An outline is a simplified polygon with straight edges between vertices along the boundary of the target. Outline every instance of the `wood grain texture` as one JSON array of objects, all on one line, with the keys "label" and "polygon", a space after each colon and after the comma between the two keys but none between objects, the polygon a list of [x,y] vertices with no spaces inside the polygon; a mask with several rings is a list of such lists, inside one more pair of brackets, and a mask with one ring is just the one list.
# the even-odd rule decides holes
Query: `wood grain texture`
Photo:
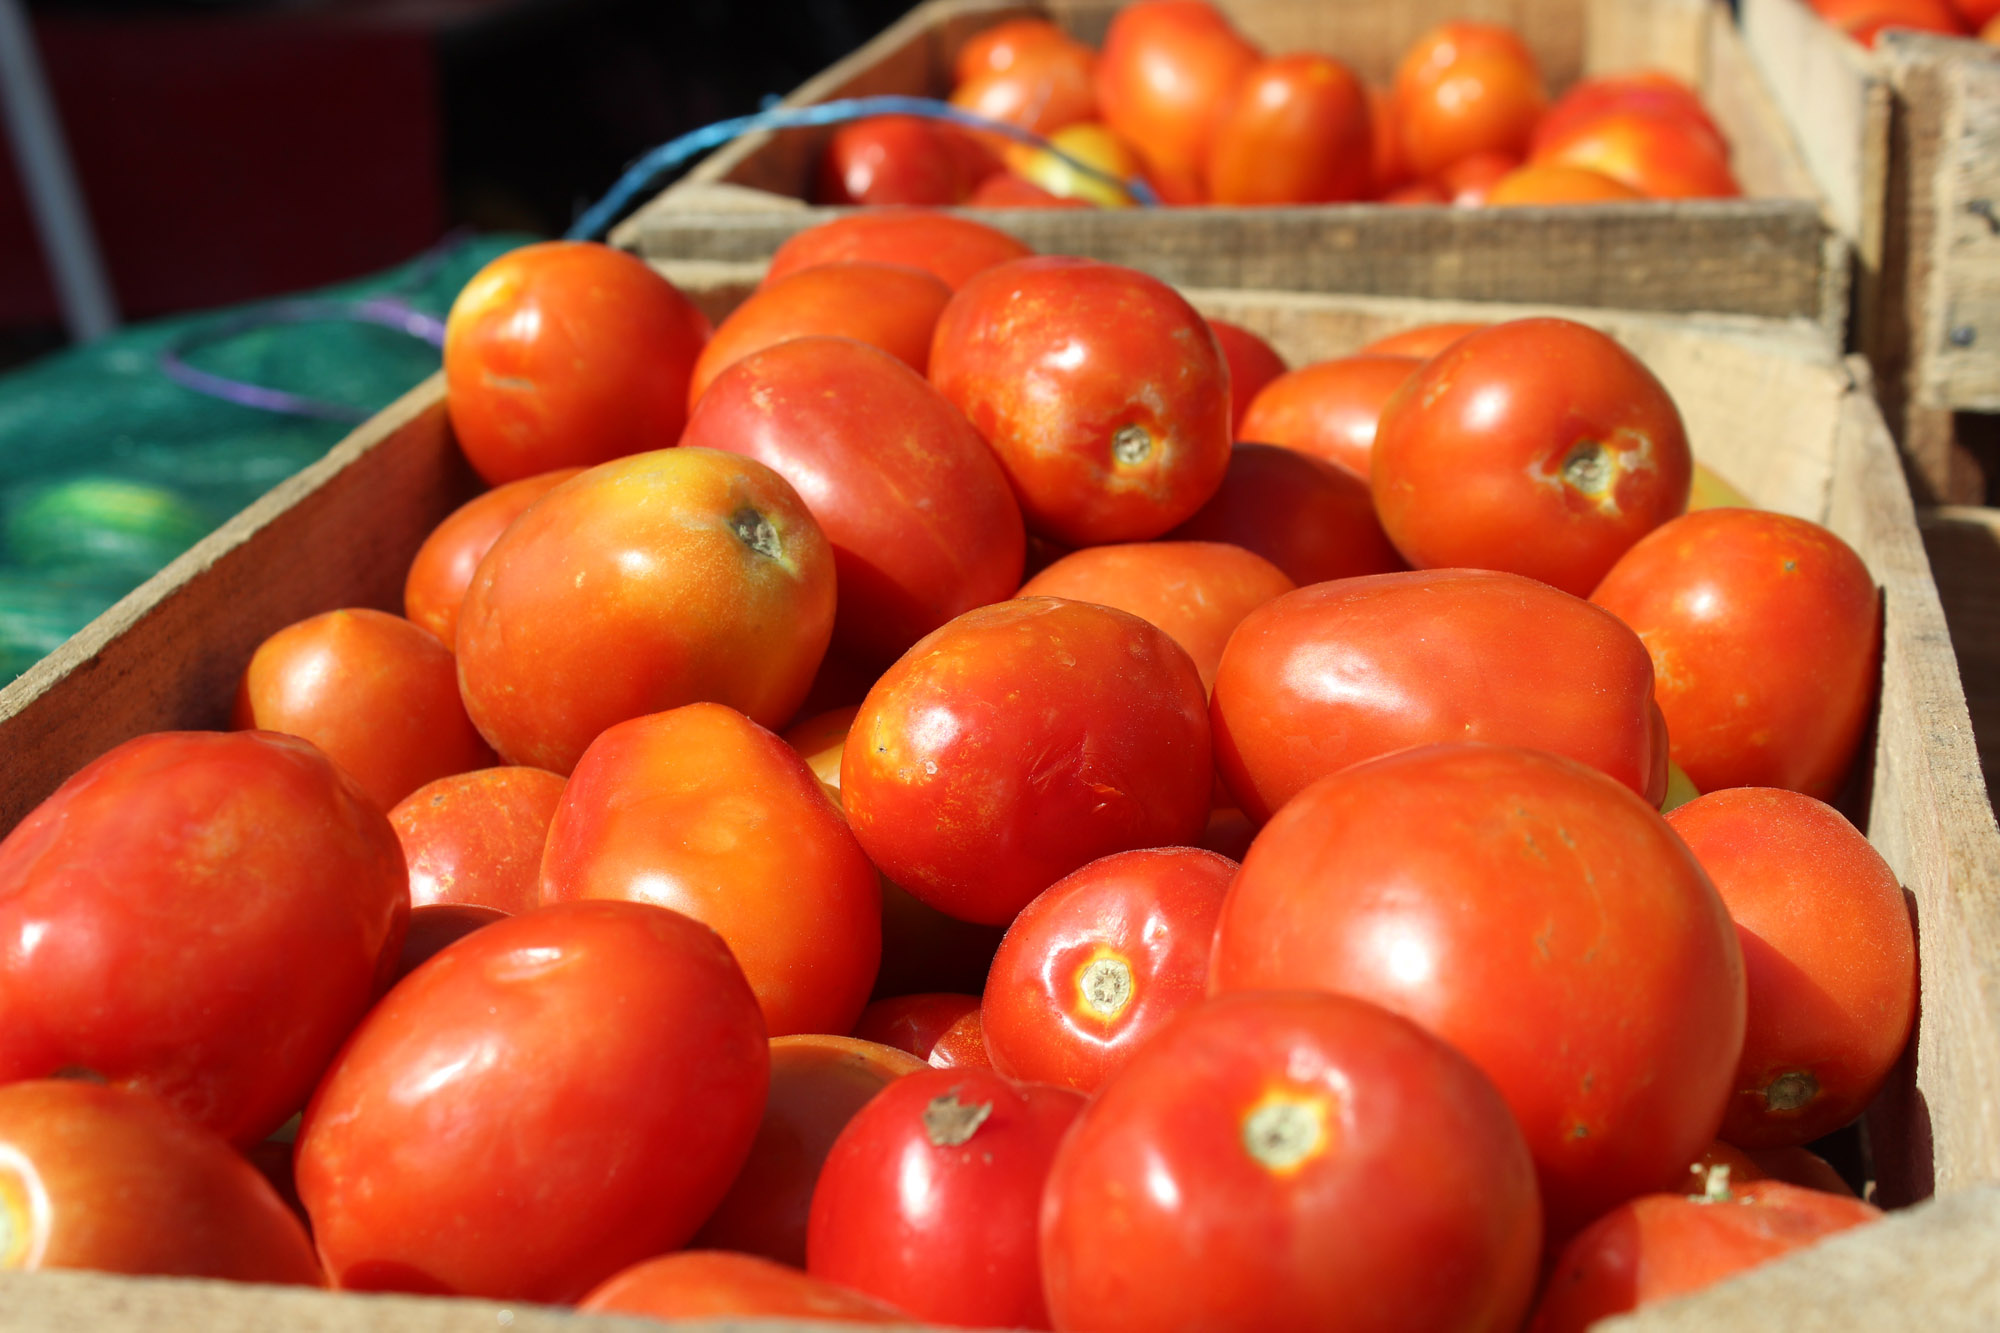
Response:
[{"label": "wood grain texture", "polygon": [[2000,788],[2000,509],[1965,506],[1948,506],[1919,511],[1919,525],[1945,614],[1990,798]]},{"label": "wood grain texture", "polygon": [[1889,82],[1870,54],[1819,18],[1802,0],[1741,0],[1742,39],[1765,87],[1787,121],[1798,150],[1836,226],[1855,243],[1864,269],[1879,262],[1882,199],[1886,181],[1890,104]]}]

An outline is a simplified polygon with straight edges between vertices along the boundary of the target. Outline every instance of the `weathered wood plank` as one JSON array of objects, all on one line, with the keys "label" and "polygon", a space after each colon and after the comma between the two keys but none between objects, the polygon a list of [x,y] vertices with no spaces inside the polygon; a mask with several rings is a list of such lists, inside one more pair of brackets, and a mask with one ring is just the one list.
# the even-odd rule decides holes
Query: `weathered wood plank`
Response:
[{"label": "weathered wood plank", "polygon": [[2000,508],[1949,506],[1919,511],[1919,523],[1958,665],[1989,795],[2000,789]]},{"label": "weathered wood plank", "polygon": [[1836,226],[1855,243],[1864,269],[1879,262],[1882,201],[1886,178],[1890,106],[1889,83],[1864,50],[1818,17],[1802,0],[1740,0],[1743,39],[1766,88],[1795,133],[1794,142]]}]

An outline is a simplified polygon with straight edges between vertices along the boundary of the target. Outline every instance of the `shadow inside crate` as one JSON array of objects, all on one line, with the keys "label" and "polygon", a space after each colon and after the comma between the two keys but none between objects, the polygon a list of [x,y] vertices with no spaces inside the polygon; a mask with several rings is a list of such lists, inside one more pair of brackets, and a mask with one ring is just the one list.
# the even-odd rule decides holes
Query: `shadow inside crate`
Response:
[{"label": "shadow inside crate", "polygon": [[1920,526],[1947,621],[1966,697],[1989,799],[2000,776],[2000,509],[1948,506],[1921,513]]}]

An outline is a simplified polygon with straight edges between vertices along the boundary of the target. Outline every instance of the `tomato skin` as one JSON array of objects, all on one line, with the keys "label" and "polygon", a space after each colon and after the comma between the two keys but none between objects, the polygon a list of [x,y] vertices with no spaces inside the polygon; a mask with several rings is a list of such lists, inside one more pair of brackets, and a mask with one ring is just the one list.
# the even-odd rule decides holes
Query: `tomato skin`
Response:
[{"label": "tomato skin", "polygon": [[1665,757],[1652,718],[1652,665],[1642,642],[1614,618],[1594,614],[1590,604],[1518,576],[1479,570],[1439,570],[1351,579],[1305,588],[1277,599],[1246,616],[1229,642],[1217,673],[1211,706],[1217,770],[1245,813],[1260,824],[1317,778],[1413,745],[1466,740],[1544,749],[1595,767],[1652,801],[1664,791]]},{"label": "tomato skin", "polygon": [[841,770],[844,805],[856,837],[884,874],[928,904],[963,920],[1002,925],[1047,885],[1098,856],[1135,847],[1172,845],[1190,840],[1204,826],[1212,783],[1210,745],[1200,675],[1183,649],[1145,621],[1108,608],[1053,598],[1027,598],[967,613],[920,642],[872,688],[848,737]]},{"label": "tomato skin", "polygon": [[1096,90],[1103,120],[1144,155],[1150,175],[1165,202],[1186,205],[1204,201],[1203,170],[1211,145],[1240,86],[1263,56],[1206,0],[1141,0],[1121,7],[1111,21],[1096,69]]},{"label": "tomato skin", "polygon": [[951,214],[913,208],[870,211],[840,218],[797,233],[777,248],[764,278],[766,285],[805,268],[835,263],[854,262],[907,265],[931,273],[955,291],[972,275],[994,265],[1033,254],[1032,248],[996,228]]},{"label": "tomato skin", "polygon": [[1398,68],[1394,87],[1395,112],[1402,129],[1404,153],[1412,171],[1420,178],[1435,177],[1460,160],[1485,151],[1524,155],[1535,126],[1547,105],[1547,95],[1532,53],[1512,30],[1495,25],[1455,20],[1430,31],[1409,48]]},{"label": "tomato skin", "polygon": [[973,34],[958,51],[953,63],[955,84],[963,84],[983,73],[1008,71],[1050,45],[1075,44],[1073,39],[1054,21],[1040,18],[1017,18],[1004,21]]},{"label": "tomato skin", "polygon": [[728,704],[765,726],[784,725],[803,701],[830,640],[834,616],[835,570],[831,546],[803,502],[783,478],[756,461],[707,449],[661,450],[595,468],[550,493],[503,534],[477,571],[459,623],[459,687],[475,724],[506,760],[566,774],[599,732],[626,719],[702,700]]},{"label": "tomato skin", "polygon": [[983,71],[952,90],[950,104],[988,119],[1014,124],[1046,137],[1070,125],[1096,119],[1098,107],[1094,83],[1095,54],[1087,47],[1072,40],[1026,47],[1008,68]]},{"label": "tomato skin", "polygon": [[1873,47],[1880,32],[1889,26],[1952,35],[1967,31],[1962,9],[1944,0],[1812,0],[1813,9],[1830,23],[1846,32],[1864,46]]},{"label": "tomato skin", "polygon": [[939,1037],[960,1019],[980,1007],[980,998],[974,995],[942,992],[931,992],[898,996],[875,1000],[864,1010],[853,1031],[855,1038],[890,1046],[908,1053],[920,1060],[926,1060]]},{"label": "tomato skin", "polygon": [[387,819],[328,759],[303,740],[266,733],[162,732],[129,740],[81,769],[0,842],[0,937],[15,942],[0,962],[0,1082],[46,1077],[67,1069],[90,1070],[112,1084],[151,1092],[196,1122],[239,1144],[256,1143],[294,1114],[394,966],[410,910],[401,853]]},{"label": "tomato skin", "polygon": [[1090,209],[1098,206],[1083,198],[1060,196],[1029,180],[1010,171],[1003,171],[983,181],[967,201],[967,207],[986,209],[1055,208],[1066,209]]},{"label": "tomato skin", "polygon": [[584,469],[563,468],[506,483],[467,502],[438,525],[419,548],[406,578],[404,597],[405,617],[437,637],[448,649],[454,646],[459,610],[478,563],[504,530],[537,499]]},{"label": "tomato skin", "polygon": [[1465,1057],[1404,1020],[1362,1001],[1332,994],[1264,993],[1222,997],[1173,1020],[1093,1100],[1060,1150],[1048,1183],[1041,1221],[1044,1278],[1058,1327],[1112,1332],[1217,1329],[1477,1330],[1504,1333],[1517,1327],[1532,1295],[1541,1229],[1532,1162],[1503,1101]]},{"label": "tomato skin", "polygon": [[649,1258],[612,1276],[577,1304],[580,1311],[641,1315],[664,1321],[734,1316],[884,1324],[907,1324],[909,1316],[887,1304],[834,1284],[819,1281],[787,1265],[751,1255],[717,1250],[690,1250]]},{"label": "tomato skin", "polygon": [[1801,1145],[1849,1123],[1867,1107],[1901,1054],[1914,1022],[1917,996],[1916,942],[1899,880],[1880,855],[1837,811],[1808,797],[1773,788],[1735,788],[1710,793],[1679,807],[1667,817],[1717,887],[1738,928],[1749,986],[1749,1023],[1735,1093],[1722,1128],[1723,1138],[1745,1149]]},{"label": "tomato skin", "polygon": [[967,176],[965,150],[953,141],[961,137],[954,127],[915,116],[881,115],[835,127],[821,159],[816,192],[817,202],[829,205],[894,205],[947,206],[962,202],[976,183]]},{"label": "tomato skin", "polygon": [[1405,570],[1405,564],[1381,530],[1365,480],[1336,465],[1297,451],[1264,443],[1240,443],[1234,446],[1225,480],[1206,505],[1168,535],[1168,540],[1227,542],[1269,559],[1300,587],[1329,580]]},{"label": "tomato skin", "polygon": [[1645,198],[1641,192],[1598,171],[1555,164],[1526,165],[1505,176],[1493,186],[1485,202],[1494,206],[1513,206],[1628,201]]},{"label": "tomato skin", "polygon": [[498,767],[443,778],[418,789],[388,813],[406,858],[412,907],[441,903],[484,905],[513,915],[538,905],[540,859],[550,823],[562,795],[565,780],[552,773],[532,768]]},{"label": "tomato skin", "polygon": [[1415,326],[1377,340],[1359,349],[1356,355],[1395,356],[1408,356],[1429,360],[1465,336],[1493,326],[1487,323],[1467,322],[1441,322]]},{"label": "tomato skin", "polygon": [[1008,598],[1019,587],[1026,540],[1021,514],[1003,470],[963,416],[919,375],[881,350],[845,338],[797,338],[743,358],[718,377],[693,414],[681,445],[719,449],[761,461],[794,485],[832,545],[837,575],[835,642],[861,660],[887,664],[925,634],[965,611]]},{"label": "tomato skin", "polygon": [[1364,479],[1368,477],[1377,427],[1384,405],[1422,363],[1415,357],[1358,355],[1314,363],[1273,380],[1254,398],[1238,433],[1243,439],[1284,446],[1342,466]]},{"label": "tomato skin", "polygon": [[1207,322],[1171,287],[1133,269],[1069,257],[1039,257],[993,268],[968,281],[938,320],[932,353],[931,380],[966,416],[1001,459],[1032,531],[1072,546],[1149,540],[1190,516],[1215,492],[1227,467],[1231,437],[1228,368]]},{"label": "tomato skin", "polygon": [[1139,1046],[1172,1017],[1204,998],[1214,927],[1237,863],[1210,852],[1184,847],[1124,852],[1097,860],[1052,885],[1017,915],[996,957],[980,1007],[982,1032],[993,1068],[1009,1078],[1071,1087],[1090,1095],[1128,1063]]},{"label": "tomato skin", "polygon": [[1465,336],[1416,371],[1383,409],[1371,458],[1371,488],[1383,527],[1405,558],[1418,568],[1469,567],[1507,570],[1586,598],[1616,561],[1644,535],[1685,510],[1692,483],[1692,458],[1679,412],[1665,389],[1637,358],[1596,329],[1566,320],[1546,318],[1513,321]]},{"label": "tomato skin", "polygon": [[1703,793],[1738,786],[1782,787],[1824,800],[1835,795],[1854,759],[1871,710],[1881,653],[1880,598],[1873,578],[1854,551],[1827,529],[1791,516],[1740,509],[1710,509],[1678,519],[1640,541],[1605,577],[1591,598],[1635,629],[1653,657],[1656,695],[1671,738],[1673,759]]},{"label": "tomato skin", "polygon": [[1652,198],[1734,197],[1743,193],[1728,166],[1728,161],[1708,130],[1671,111],[1619,108],[1548,135],[1539,145],[1532,161],[1538,165],[1560,165],[1594,169]]},{"label": "tomato skin", "polygon": [[563,467],[594,465],[617,457],[673,445],[686,421],[686,383],[710,333],[709,321],[675,286],[634,256],[597,243],[560,241],[528,245],[497,258],[468,283],[451,306],[443,352],[448,412],[454,434],[474,469],[493,486]]},{"label": "tomato skin", "polygon": [[777,737],[724,705],[698,703],[622,723],[602,733],[579,760],[553,819],[541,864],[541,903],[603,898],[648,902],[686,914],[718,931],[756,992],[770,1034],[846,1032],[866,1005],[880,956],[880,892],[875,870],[803,760]]},{"label": "tomato skin", "polygon": [[1209,319],[1208,323],[1227,364],[1231,393],[1231,408],[1234,438],[1243,438],[1241,427],[1247,408],[1263,386],[1287,372],[1289,367],[1282,357],[1261,337],[1227,321]]},{"label": "tomato skin", "polygon": [[890,1302],[920,1320],[973,1326],[1049,1329],[1036,1243],[1036,1226],[1044,1178],[1059,1141],[1084,1104],[1072,1090],[1009,1082],[989,1070],[951,1069],[914,1072],[892,1083],[850,1121],[832,1148],[813,1199],[808,1242],[808,1272]]},{"label": "tomato skin", "polygon": [[1357,200],[1367,195],[1374,177],[1373,143],[1367,89],[1349,67],[1325,55],[1299,53],[1271,58],[1250,69],[1237,88],[1234,104],[1217,125],[1205,161],[1205,180],[1210,199],[1218,204],[1277,205]]},{"label": "tomato skin", "polygon": [[1458,160],[1442,170],[1436,180],[1456,207],[1477,207],[1487,203],[1491,194],[1500,182],[1522,166],[1522,158],[1517,154],[1491,151],[1476,153]]},{"label": "tomato skin", "polygon": [[1730,1201],[1705,1202],[1678,1195],[1647,1195],[1611,1211],[1570,1242],[1558,1259],[1529,1333],[1581,1333],[1600,1319],[1708,1287],[1727,1277],[1881,1216],[1871,1204],[1764,1180],[1733,1191]]},{"label": "tomato skin", "polygon": [[1617,110],[1634,110],[1676,116],[1704,132],[1718,156],[1729,159],[1728,143],[1696,93],[1674,76],[1654,69],[1585,78],[1570,86],[1537,125],[1531,145],[1531,154],[1582,124]]},{"label": "tomato skin", "polygon": [[1281,809],[1254,841],[1225,903],[1213,954],[1210,990],[1319,988],[1371,1000],[1418,1023],[1471,1058],[1506,1098],[1534,1156],[1551,1236],[1564,1237],[1627,1197],[1676,1186],[1687,1166],[1717,1135],[1744,1035],[1745,985],[1741,953],[1727,911],[1690,852],[1645,801],[1601,773],[1553,754],[1498,746],[1453,744],[1408,750],[1322,779]]},{"label": "tomato skin", "polygon": [[976,1008],[961,1017],[942,1033],[932,1047],[927,1060],[933,1068],[948,1069],[960,1068],[991,1069],[992,1063],[985,1041],[982,1010]]},{"label": "tomato skin", "polygon": [[485,927],[444,950],[393,989],[358,1028],[309,1105],[297,1140],[297,1178],[322,1257],[336,1287],[572,1302],[620,1268],[685,1242],[724,1194],[750,1148],[764,1103],[770,1057],[756,1001],[719,935],[687,917],[640,902],[582,902],[547,907]]}]

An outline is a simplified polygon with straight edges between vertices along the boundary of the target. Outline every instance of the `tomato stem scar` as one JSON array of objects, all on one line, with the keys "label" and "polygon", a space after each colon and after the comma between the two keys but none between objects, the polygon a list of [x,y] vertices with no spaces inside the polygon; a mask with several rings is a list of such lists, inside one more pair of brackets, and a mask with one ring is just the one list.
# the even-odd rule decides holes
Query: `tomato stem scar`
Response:
[{"label": "tomato stem scar", "polygon": [[1605,490],[1611,482],[1613,469],[1601,446],[1596,441],[1583,441],[1572,448],[1561,467],[1562,477],[1567,484],[1586,494],[1598,494]]},{"label": "tomato stem scar", "polygon": [[921,1115],[928,1141],[935,1146],[961,1146],[970,1139],[991,1114],[993,1107],[991,1102],[960,1104],[955,1090],[932,1100]]},{"label": "tomato stem scar", "polygon": [[1112,440],[1112,453],[1116,461],[1130,465],[1142,462],[1152,453],[1153,443],[1150,433],[1140,425],[1130,424],[1117,431]]},{"label": "tomato stem scar", "polygon": [[1812,1074],[1802,1071],[1793,1071],[1780,1076],[1765,1088],[1764,1095],[1768,1109],[1779,1112],[1797,1110],[1814,1101],[1819,1093],[1819,1086]]},{"label": "tomato stem scar", "polygon": [[769,519],[751,507],[745,506],[730,516],[729,525],[735,536],[747,546],[768,558],[777,559],[782,555],[782,546],[777,531]]},{"label": "tomato stem scar", "polygon": [[1274,1093],[1269,1095],[1247,1114],[1242,1123],[1243,1141],[1246,1152],[1261,1165],[1277,1174],[1289,1174],[1323,1151],[1327,1140],[1326,1107],[1322,1098]]},{"label": "tomato stem scar", "polygon": [[1122,958],[1102,954],[1092,960],[1077,973],[1077,988],[1080,999],[1095,1016],[1107,1022],[1116,1018],[1129,1004],[1133,991],[1133,981],[1130,967]]}]

